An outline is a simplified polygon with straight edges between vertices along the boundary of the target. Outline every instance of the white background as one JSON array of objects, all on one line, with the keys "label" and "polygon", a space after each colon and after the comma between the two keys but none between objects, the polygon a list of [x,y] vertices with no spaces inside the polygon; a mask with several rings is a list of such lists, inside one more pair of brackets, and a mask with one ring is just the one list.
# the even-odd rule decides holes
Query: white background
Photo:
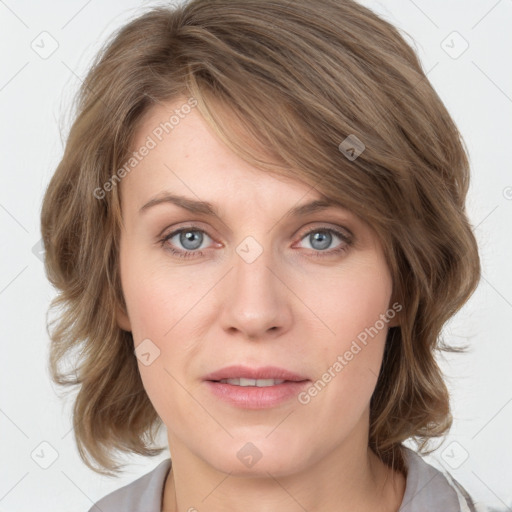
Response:
[{"label": "white background", "polygon": [[[45,312],[54,293],[44,275],[42,263],[33,250],[40,240],[39,217],[43,192],[62,154],[69,123],[69,105],[99,46],[112,31],[156,2],[80,0],[47,2],[0,0],[0,76],[1,156],[0,216],[1,236],[0,305],[2,342],[0,402],[0,512],[43,511],[87,511],[97,499],[154,468],[169,452],[153,459],[130,456],[128,469],[120,478],[105,478],[89,470],[78,456],[71,428],[71,398],[61,401],[49,379],[47,363],[49,341],[45,325]],[[511,232],[512,208],[512,175],[509,158],[512,141],[512,92],[511,53],[512,2],[508,0],[453,1],[397,0],[382,2],[366,0],[362,2],[400,28],[419,54],[425,71],[460,129],[468,147],[472,166],[472,182],[468,200],[469,215],[479,241],[484,274],[476,294],[445,329],[445,339],[452,344],[470,342],[471,353],[441,359],[453,396],[454,425],[445,443],[428,460],[438,466],[444,465],[475,499],[497,508],[512,507],[512,378],[511,374],[512,348],[509,323],[512,318]],[[44,30],[59,44],[55,52],[44,60],[30,45],[41,44]],[[46,470],[38,464],[50,463],[54,449],[58,457]],[[470,44],[465,52],[455,58],[465,43]]]}]

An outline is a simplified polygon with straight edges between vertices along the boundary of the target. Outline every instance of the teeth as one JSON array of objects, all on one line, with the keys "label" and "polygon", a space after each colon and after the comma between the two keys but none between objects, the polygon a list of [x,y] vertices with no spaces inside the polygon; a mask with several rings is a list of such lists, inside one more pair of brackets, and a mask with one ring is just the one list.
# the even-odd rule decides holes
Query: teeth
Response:
[{"label": "teeth", "polygon": [[230,379],[223,379],[218,382],[244,387],[248,386],[265,387],[281,384],[285,381],[284,380],[272,379],[258,379],[236,378]]}]

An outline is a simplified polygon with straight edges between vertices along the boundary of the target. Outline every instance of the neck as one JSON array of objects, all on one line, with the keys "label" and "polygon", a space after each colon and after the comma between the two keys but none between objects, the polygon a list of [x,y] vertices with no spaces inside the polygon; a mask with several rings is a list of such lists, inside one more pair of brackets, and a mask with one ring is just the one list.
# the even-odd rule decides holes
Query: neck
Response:
[{"label": "neck", "polygon": [[355,451],[353,446],[342,446],[305,470],[276,477],[269,472],[264,476],[235,476],[218,471],[180,445],[172,453],[172,467],[165,484],[162,512],[223,512],[244,510],[244,512],[270,512],[278,509],[282,512],[294,512],[301,510],[329,512],[370,511],[395,512],[399,509],[405,490],[405,476],[386,466],[367,446]]}]

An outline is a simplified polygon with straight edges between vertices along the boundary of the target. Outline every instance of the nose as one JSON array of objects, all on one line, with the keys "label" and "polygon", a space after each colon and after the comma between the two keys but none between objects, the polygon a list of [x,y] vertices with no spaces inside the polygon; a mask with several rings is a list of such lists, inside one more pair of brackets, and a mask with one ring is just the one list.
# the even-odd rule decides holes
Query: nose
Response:
[{"label": "nose", "polygon": [[254,260],[242,251],[239,253],[235,251],[232,259],[233,267],[223,284],[220,301],[221,309],[219,318],[223,329],[229,334],[252,340],[261,340],[278,337],[284,333],[290,328],[292,321],[292,314],[290,300],[293,294],[286,285],[286,281],[282,269],[273,258],[270,250],[264,250]]}]

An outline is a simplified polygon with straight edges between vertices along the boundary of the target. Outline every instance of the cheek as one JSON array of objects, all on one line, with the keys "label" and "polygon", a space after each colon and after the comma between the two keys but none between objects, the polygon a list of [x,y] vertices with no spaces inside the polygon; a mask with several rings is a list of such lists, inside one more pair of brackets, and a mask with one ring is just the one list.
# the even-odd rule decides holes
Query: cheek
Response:
[{"label": "cheek", "polygon": [[[319,280],[306,280],[301,292],[307,299],[306,303],[311,305],[311,309],[317,319],[321,320],[327,332],[323,346],[329,352],[342,350],[348,347],[353,339],[375,324],[388,309],[392,291],[392,280],[387,268],[380,259],[373,258],[342,269],[338,273]],[[382,330],[381,322],[379,322],[380,330]]]},{"label": "cheek", "polygon": [[[158,412],[162,413],[173,405],[170,390],[180,390],[177,381],[182,382],[182,377],[176,373],[185,369],[199,348],[194,342],[192,334],[196,326],[194,307],[200,306],[199,301],[205,290],[198,288],[199,283],[194,282],[184,272],[171,274],[168,268],[162,268],[161,264],[154,264],[143,258],[130,257],[126,262],[123,284],[131,326],[135,349],[138,355],[139,370],[145,389]],[[150,364],[146,364],[140,354],[150,352]]]},{"label": "cheek", "polygon": [[152,337],[156,340],[163,339],[176,322],[181,310],[180,305],[183,301],[177,292],[168,287],[152,286],[151,281],[146,281],[137,285],[136,296],[132,299],[131,304],[130,316],[133,320],[132,324],[134,337],[135,340],[146,337]]},{"label": "cheek", "polygon": [[[163,273],[145,268],[140,268],[140,272],[133,273],[133,278],[127,279],[126,286],[127,304],[130,317],[135,349],[138,353],[138,366],[142,382],[149,398],[161,418],[167,423],[170,412],[180,408],[180,398],[183,392],[179,383],[184,381],[175,368],[182,368],[190,351],[186,342],[188,338],[185,331],[189,328],[187,313],[191,306],[188,294],[175,279],[163,279]],[[150,352],[150,362],[146,364],[140,354]]]},{"label": "cheek", "polygon": [[192,292],[189,288],[190,284],[180,278],[179,274],[170,275],[168,269],[162,269],[160,264],[154,264],[142,255],[135,253],[126,258],[122,278],[123,286],[134,339],[136,344],[146,338],[155,339],[156,344],[160,340],[164,340],[172,331],[173,327],[179,319],[186,315]]},{"label": "cheek", "polygon": [[[321,409],[332,403],[339,404],[338,412],[330,411],[341,420],[350,412],[349,417],[358,418],[367,406],[376,384],[381,365],[389,324],[380,317],[389,311],[392,288],[392,280],[386,266],[379,260],[367,261],[355,268],[344,270],[322,288],[314,285],[314,310],[328,328],[317,347],[319,365],[317,369],[317,384],[309,390],[309,396],[304,396],[304,403],[314,402],[316,407]],[[320,288],[328,291],[324,293],[319,293]],[[320,346],[322,354],[318,354]]]}]

